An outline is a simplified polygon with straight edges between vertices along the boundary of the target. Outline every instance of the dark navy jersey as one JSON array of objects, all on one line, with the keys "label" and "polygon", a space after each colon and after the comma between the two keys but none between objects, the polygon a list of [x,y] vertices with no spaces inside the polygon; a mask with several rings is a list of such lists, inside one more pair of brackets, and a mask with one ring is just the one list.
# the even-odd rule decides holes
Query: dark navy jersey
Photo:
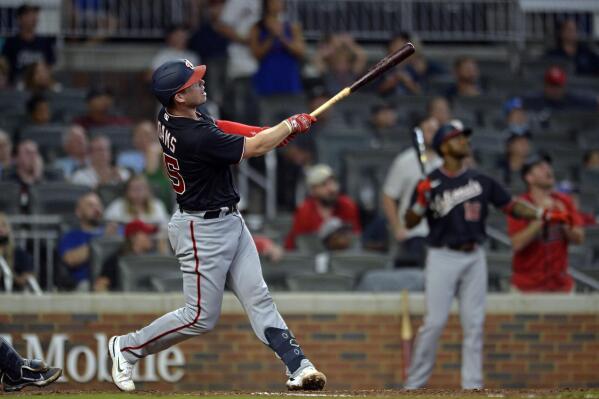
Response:
[{"label": "dark navy jersey", "polygon": [[[429,227],[428,244],[433,247],[454,246],[474,242],[481,243],[486,239],[485,220],[488,214],[488,204],[490,203],[499,208],[506,206],[511,200],[511,195],[495,180],[475,170],[467,169],[458,175],[448,176],[439,168],[433,171],[428,175],[432,186],[430,204],[425,214]],[[415,192],[411,203],[415,202],[416,194]]]},{"label": "dark navy jersey", "polygon": [[245,138],[241,136],[227,134],[221,131],[215,124],[213,119],[198,112],[199,120],[189,118],[169,115],[163,107],[158,114],[158,126],[159,140],[163,149],[165,165],[174,190],[177,195],[177,202],[184,209],[194,211],[214,210],[224,206],[236,204],[240,198],[234,183],[230,165],[240,163],[243,154]]}]

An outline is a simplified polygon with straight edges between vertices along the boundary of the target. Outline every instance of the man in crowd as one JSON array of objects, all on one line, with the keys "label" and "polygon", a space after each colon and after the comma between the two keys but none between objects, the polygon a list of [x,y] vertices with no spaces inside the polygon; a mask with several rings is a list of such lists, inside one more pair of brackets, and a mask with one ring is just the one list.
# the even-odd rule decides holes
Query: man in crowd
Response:
[{"label": "man in crowd", "polygon": [[573,292],[574,286],[572,278],[568,273],[568,244],[582,244],[584,237],[583,222],[578,211],[569,196],[554,190],[555,180],[550,157],[542,154],[534,154],[527,160],[522,169],[522,177],[529,190],[519,198],[521,200],[543,209],[567,212],[571,217],[571,222],[567,224],[552,223],[544,220],[529,220],[516,219],[510,216],[508,220],[508,232],[511,238],[514,253],[513,258],[512,286],[518,291],[529,292],[549,291],[554,292]]},{"label": "man in crowd", "polygon": [[39,7],[26,4],[17,7],[16,13],[18,26],[18,31],[16,35],[7,39],[2,49],[2,56],[5,57],[9,64],[10,82],[16,83],[27,66],[39,61],[43,61],[49,65],[53,65],[56,59],[53,38],[37,36],[36,31],[38,21]]},{"label": "man in crowd", "polygon": [[303,234],[317,234],[323,222],[328,220],[334,216],[352,225],[353,232],[358,234],[361,230],[358,210],[357,206],[351,198],[339,193],[339,185],[334,175],[332,169],[327,165],[319,164],[314,166],[307,172],[306,183],[309,189],[310,196],[296,209],[292,228],[287,237],[285,243],[285,248],[290,250],[295,249],[296,245],[295,241],[297,236]]},{"label": "man in crowd", "polygon": [[62,263],[66,266],[68,273],[67,281],[63,284],[79,291],[88,291],[90,288],[91,270],[91,254],[90,243],[92,239],[105,235],[114,235],[117,231],[117,226],[112,224],[105,226],[102,224],[103,214],[103,205],[98,195],[92,192],[84,195],[79,199],[75,213],[79,221],[79,226],[67,232],[60,240],[58,247],[58,252]]}]

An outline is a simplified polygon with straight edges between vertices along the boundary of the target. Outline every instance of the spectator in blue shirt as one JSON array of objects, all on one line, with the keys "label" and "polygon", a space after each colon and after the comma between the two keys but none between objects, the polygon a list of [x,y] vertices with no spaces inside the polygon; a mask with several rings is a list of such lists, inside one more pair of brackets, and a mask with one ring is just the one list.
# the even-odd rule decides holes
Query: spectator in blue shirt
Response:
[{"label": "spectator in blue shirt", "polygon": [[95,238],[107,235],[117,235],[117,228],[115,224],[103,225],[103,206],[98,195],[92,192],[84,195],[79,199],[75,213],[80,223],[79,227],[73,229],[64,234],[59,243],[58,248],[58,252],[61,260],[68,271],[68,280],[62,284],[67,288],[73,288],[79,291],[89,291],[90,287],[91,271],[91,259],[90,242]]}]

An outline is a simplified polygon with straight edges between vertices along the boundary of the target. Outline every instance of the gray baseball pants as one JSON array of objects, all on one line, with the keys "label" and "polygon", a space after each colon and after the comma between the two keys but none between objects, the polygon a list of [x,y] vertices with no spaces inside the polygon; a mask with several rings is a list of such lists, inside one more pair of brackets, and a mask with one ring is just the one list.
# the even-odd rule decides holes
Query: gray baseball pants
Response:
[{"label": "gray baseball pants", "polygon": [[183,288],[185,296],[185,306],[162,316],[140,330],[125,335],[120,338],[121,351],[128,362],[135,363],[140,358],[156,353],[193,336],[208,332],[214,328],[220,315],[225,283],[238,298],[248,316],[255,334],[264,344],[269,345],[264,333],[267,327],[288,329],[275,305],[263,278],[258,254],[255,245],[242,217],[237,212],[214,219],[205,219],[192,213],[176,211],[167,227],[169,239],[180,264],[183,275]]},{"label": "gray baseball pants", "polygon": [[419,329],[405,387],[407,389],[415,389],[423,387],[428,380],[433,370],[439,338],[446,323],[454,295],[459,301],[460,318],[463,331],[461,383],[463,389],[479,389],[483,387],[482,363],[483,329],[487,288],[487,266],[485,252],[481,247],[477,247],[473,252],[456,251],[444,248],[429,248],[426,262],[425,281],[426,314],[423,325]]}]

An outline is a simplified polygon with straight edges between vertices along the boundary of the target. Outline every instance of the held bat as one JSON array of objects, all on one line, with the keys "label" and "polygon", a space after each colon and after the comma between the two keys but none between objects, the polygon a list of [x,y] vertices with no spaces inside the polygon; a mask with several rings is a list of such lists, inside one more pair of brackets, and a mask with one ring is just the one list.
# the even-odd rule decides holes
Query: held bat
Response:
[{"label": "held bat", "polygon": [[422,129],[419,127],[414,127],[412,134],[412,141],[417,154],[419,165],[422,172],[423,176],[426,176],[425,166],[427,161],[426,148],[424,140],[424,135]]},{"label": "held bat", "polygon": [[360,78],[354,82],[351,86],[345,88],[340,91],[334,96],[315,110],[311,112],[311,116],[316,117],[328,109],[333,105],[378,77],[396,65],[400,63],[412,55],[415,51],[414,45],[408,42],[393,54],[389,55],[382,59],[373,67]]}]

